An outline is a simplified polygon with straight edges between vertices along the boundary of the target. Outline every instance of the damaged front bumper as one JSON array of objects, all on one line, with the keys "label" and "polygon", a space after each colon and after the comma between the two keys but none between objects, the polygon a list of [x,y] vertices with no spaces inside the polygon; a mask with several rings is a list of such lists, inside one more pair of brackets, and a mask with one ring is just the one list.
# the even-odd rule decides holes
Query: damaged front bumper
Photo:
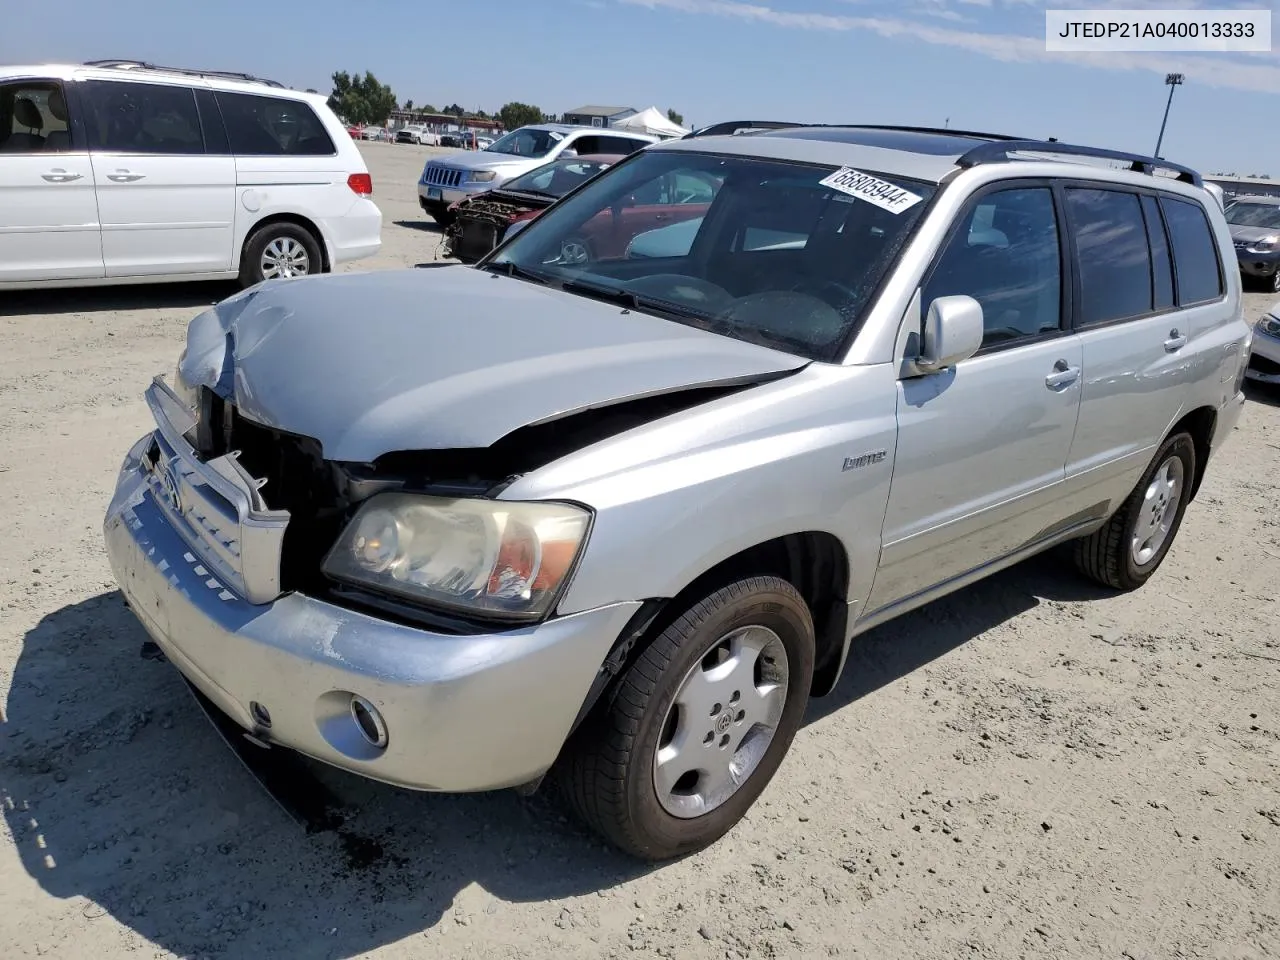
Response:
[{"label": "damaged front bumper", "polygon": [[[252,552],[235,541],[262,511],[227,509],[213,469],[165,425],[162,406],[156,416],[161,429],[140,439],[125,458],[103,528],[112,570],[131,609],[167,657],[200,692],[242,728],[264,742],[282,745],[357,774],[413,789],[462,792],[515,786],[538,779],[553,763],[606,656],[640,604],[620,603],[499,633],[454,636],[390,622],[294,592],[262,602],[249,602],[236,576],[235,558]],[[374,707],[386,742],[371,741],[359,711]],[[217,553],[194,532],[201,524],[221,544]],[[158,468],[172,452],[179,461],[168,476]],[[233,559],[220,567],[212,561],[224,553]]]}]

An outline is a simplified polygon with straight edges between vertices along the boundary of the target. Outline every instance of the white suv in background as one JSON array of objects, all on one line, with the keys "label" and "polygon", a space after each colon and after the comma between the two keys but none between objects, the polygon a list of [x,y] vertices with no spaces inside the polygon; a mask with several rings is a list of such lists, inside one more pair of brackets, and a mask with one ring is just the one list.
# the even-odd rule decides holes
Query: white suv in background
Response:
[{"label": "white suv in background", "polygon": [[242,284],[328,271],[336,264],[369,256],[380,249],[382,214],[372,200],[372,181],[362,156],[321,95],[302,93],[244,75],[193,71],[118,60],[75,66],[0,66],[0,266],[0,289],[238,278]]}]

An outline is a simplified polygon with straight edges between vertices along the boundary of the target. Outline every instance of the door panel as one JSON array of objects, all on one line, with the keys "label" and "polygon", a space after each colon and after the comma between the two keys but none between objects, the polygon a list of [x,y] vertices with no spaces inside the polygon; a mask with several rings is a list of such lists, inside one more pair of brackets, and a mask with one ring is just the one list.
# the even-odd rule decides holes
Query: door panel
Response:
[{"label": "door panel", "polygon": [[102,278],[103,272],[100,231],[91,164],[83,140],[74,137],[63,86],[57,81],[34,78],[0,83],[0,282]]},{"label": "door panel", "polygon": [[[1077,248],[1080,334],[1084,348],[1084,371],[1080,418],[1066,473],[1115,500],[1125,495],[1133,473],[1140,470],[1181,409],[1186,384],[1193,378],[1191,336],[1187,314],[1171,310],[1175,297],[1175,274],[1164,220],[1155,198],[1115,189],[1068,187],[1065,193]],[[1107,477],[1115,477],[1118,489],[1108,488]]]},{"label": "door panel", "polygon": [[107,277],[226,271],[231,268],[235,198],[235,162],[231,156],[206,156],[204,136],[194,94],[190,87],[149,82],[85,81],[82,99],[87,109],[87,125],[101,221],[103,258]]},{"label": "door panel", "polygon": [[1060,519],[1058,499],[1078,413],[1080,381],[1054,377],[1059,368],[1080,372],[1084,350],[1077,336],[1069,335],[972,358],[941,374],[900,381],[898,397],[899,433],[892,486],[884,524],[880,569],[866,607],[868,612],[934,586],[1027,545]]},{"label": "door panel", "polygon": [[95,153],[92,159],[102,223],[102,245],[107,277],[230,270],[235,200],[235,163],[232,157],[158,156]]},{"label": "door panel", "polygon": [[878,573],[866,609],[870,612],[920,593],[1036,543],[1063,524],[1070,512],[1062,498],[1066,466],[1079,411],[1084,346],[1077,335],[1063,332],[1064,275],[1058,206],[1048,186],[1033,182],[995,188],[974,198],[957,221],[922,288],[924,308],[941,296],[972,296],[983,307],[984,351],[936,375],[901,380],[898,401],[899,437]]},{"label": "door panel", "polygon": [[92,168],[87,154],[12,155],[0,154],[0,282],[100,278],[105,276]]}]

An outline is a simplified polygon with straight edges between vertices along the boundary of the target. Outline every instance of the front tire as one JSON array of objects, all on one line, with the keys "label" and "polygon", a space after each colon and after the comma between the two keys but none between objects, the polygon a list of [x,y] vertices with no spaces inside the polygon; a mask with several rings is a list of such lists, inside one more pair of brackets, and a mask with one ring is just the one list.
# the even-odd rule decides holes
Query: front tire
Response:
[{"label": "front tire", "polygon": [[273,223],[260,228],[246,242],[240,269],[240,284],[247,288],[268,279],[285,279],[323,272],[323,261],[319,244],[309,231],[294,223]]},{"label": "front tire", "polygon": [[1090,579],[1117,590],[1129,591],[1142,586],[1162,563],[1177,534],[1190,497],[1196,466],[1195,446],[1189,434],[1179,432],[1165,441],[1129,497],[1103,527],[1089,536],[1076,541],[1074,559],[1079,570]]},{"label": "front tire", "polygon": [[809,607],[790,583],[774,577],[756,577],[725,586],[689,608],[643,649],[569,744],[561,773],[565,793],[581,818],[620,849],[647,861],[665,860],[701,849],[718,840],[742,818],[773,776],[799,728],[812,680],[815,642]]}]

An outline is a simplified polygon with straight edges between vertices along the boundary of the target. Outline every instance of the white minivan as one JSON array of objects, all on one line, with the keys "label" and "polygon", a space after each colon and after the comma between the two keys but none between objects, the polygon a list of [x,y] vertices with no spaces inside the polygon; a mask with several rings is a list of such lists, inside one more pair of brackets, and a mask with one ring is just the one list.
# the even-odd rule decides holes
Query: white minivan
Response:
[{"label": "white minivan", "polygon": [[79,66],[0,66],[0,273],[0,289],[238,278],[246,287],[261,281],[328,271],[336,264],[373,255],[380,249],[382,214],[371,198],[372,181],[363,158],[322,95],[298,92],[250,76],[159,67],[134,61],[99,61]]}]

